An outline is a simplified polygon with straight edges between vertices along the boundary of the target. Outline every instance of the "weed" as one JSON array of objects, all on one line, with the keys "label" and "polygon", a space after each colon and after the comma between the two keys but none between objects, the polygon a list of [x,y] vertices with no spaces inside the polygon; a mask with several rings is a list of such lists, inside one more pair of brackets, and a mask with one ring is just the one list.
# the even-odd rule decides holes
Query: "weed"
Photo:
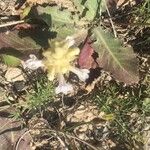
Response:
[{"label": "weed", "polygon": [[40,113],[41,111],[42,110],[47,107],[47,105],[53,101],[55,96],[54,91],[53,83],[49,81],[48,80],[47,78],[43,77],[42,77],[36,81],[32,85],[32,89],[27,91],[26,90],[25,99],[24,97],[22,101],[21,97],[18,102],[18,103],[13,104],[13,107],[15,107],[15,111],[11,116],[16,119],[22,120],[24,117],[22,116],[30,116],[32,114]]},{"label": "weed", "polygon": [[[145,121],[146,122],[145,118],[149,107],[147,104],[143,106],[144,103],[148,102],[147,101],[147,99],[143,104],[144,98],[143,95],[145,90],[141,89],[138,89],[139,93],[133,94],[135,93],[130,91],[134,90],[132,88],[126,89],[122,87],[124,92],[125,91],[126,91],[123,95],[121,92],[122,90],[120,89],[121,87],[117,87],[117,85],[112,85],[108,87],[105,90],[95,94],[95,96],[94,100],[100,110],[106,114],[106,116],[114,116],[108,120],[110,123],[110,127],[109,125],[110,131],[110,136],[118,142],[120,143],[124,143],[124,147],[133,147],[131,148],[135,147],[135,143],[140,143],[140,147],[141,147],[143,142],[144,142],[142,137],[144,125]],[[142,95],[141,93],[142,90]]]},{"label": "weed", "polygon": [[136,16],[135,15],[136,18],[139,17],[138,21],[139,20],[138,22],[142,25],[148,25],[145,23],[149,23],[150,19],[149,21],[150,13],[150,1],[149,0],[145,0],[145,2],[144,0],[142,4],[141,4],[137,7],[136,7],[134,12]]},{"label": "weed", "polygon": [[52,102],[54,98],[54,88],[52,82],[48,81],[45,83],[42,82],[44,81],[41,81],[36,83],[34,91],[32,93],[30,92],[27,93],[27,98],[26,96],[27,101],[26,101],[28,109],[30,110],[33,109],[38,109],[44,106],[50,102]]}]

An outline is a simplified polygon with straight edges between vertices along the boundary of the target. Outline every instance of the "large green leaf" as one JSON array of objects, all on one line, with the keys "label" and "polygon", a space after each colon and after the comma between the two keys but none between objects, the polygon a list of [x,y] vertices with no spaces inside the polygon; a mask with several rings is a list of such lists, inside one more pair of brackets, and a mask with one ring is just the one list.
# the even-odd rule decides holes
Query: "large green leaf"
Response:
[{"label": "large green leaf", "polygon": [[44,17],[42,16],[47,15],[48,18],[48,15],[51,16],[53,26],[55,23],[55,26],[57,22],[58,25],[73,24],[75,23],[75,21],[72,17],[71,11],[70,13],[69,11],[64,9],[65,10],[60,10],[59,7],[55,6],[57,7],[45,6],[47,7],[38,6],[37,9],[38,15],[43,17],[40,19],[43,19],[45,22],[45,18],[47,17],[42,18]]},{"label": "large green leaf", "polygon": [[[42,7],[43,6],[39,6],[35,9],[37,9],[37,13],[36,17],[41,19],[45,22],[46,22],[49,27],[50,27],[51,31],[53,31],[57,33],[57,38],[59,39],[63,39],[67,36],[73,35],[79,29],[77,28],[82,28],[86,23],[83,21],[79,20],[79,16],[75,13],[73,16],[72,13],[68,10],[66,9],[60,10],[58,6],[53,6],[55,7],[50,6]],[[49,24],[48,22],[49,19]]]},{"label": "large green leaf", "polygon": [[105,5],[104,7],[105,0],[73,0],[73,2],[77,9],[80,14],[81,17],[85,17],[88,21],[93,21],[93,19],[97,16],[99,17],[100,16],[100,12],[102,12],[106,10]]},{"label": "large green leaf", "polygon": [[139,78],[138,77],[138,63],[136,57],[136,56],[133,51],[132,48],[123,47],[121,43],[118,39],[116,39],[108,32],[104,31],[101,27],[98,27],[93,29],[93,33],[92,38],[96,38],[96,40],[93,44],[94,47],[97,52],[98,52],[99,56],[98,63],[100,67],[104,68],[104,70],[108,71],[117,79],[122,82],[129,84],[138,82]]}]

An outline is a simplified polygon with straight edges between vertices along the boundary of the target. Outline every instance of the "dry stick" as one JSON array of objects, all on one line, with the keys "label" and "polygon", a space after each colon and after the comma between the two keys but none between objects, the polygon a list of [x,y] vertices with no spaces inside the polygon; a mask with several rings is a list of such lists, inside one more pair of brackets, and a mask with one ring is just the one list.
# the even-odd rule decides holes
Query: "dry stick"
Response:
[{"label": "dry stick", "polygon": [[19,145],[21,141],[24,137],[24,136],[30,132],[30,130],[29,130],[25,132],[19,139],[16,145],[15,150],[18,150],[19,146]]},{"label": "dry stick", "polygon": [[24,23],[24,20],[19,20],[21,21],[16,21],[10,22],[3,24],[0,25],[0,28],[5,27],[12,26],[18,24]]},{"label": "dry stick", "polygon": [[[99,149],[95,147],[83,140],[79,138],[66,133],[60,132],[62,131],[57,131],[45,128],[31,128],[34,129],[45,129],[56,134],[58,133],[59,134],[65,135],[69,137],[79,141],[90,147],[91,149],[95,150],[99,150]],[[21,138],[25,136],[23,134],[23,136]],[[29,129],[28,133],[30,131]],[[19,143],[21,141],[20,139]],[[17,148],[16,150],[18,150]],[[18,145],[18,144],[17,143],[17,145]]]},{"label": "dry stick", "polygon": [[105,4],[106,10],[108,14],[110,22],[112,26],[113,32],[116,39],[117,37],[117,33],[114,26],[111,15],[107,6],[106,2],[105,0]]},{"label": "dry stick", "polygon": [[81,142],[88,146],[94,150],[99,150],[90,144],[81,139],[71,135],[67,134],[66,135],[71,138],[72,138]]},{"label": "dry stick", "polygon": [[[59,133],[63,135],[65,135],[69,137],[79,141],[90,147],[90,148],[94,150],[98,150],[98,149],[85,141],[79,138],[66,133],[60,132],[62,131],[57,131],[57,133]],[[56,132],[55,130],[51,130],[49,131]]]},{"label": "dry stick", "polygon": [[68,149],[65,144],[63,140],[57,135],[55,135],[59,141],[61,145],[66,149],[64,150],[68,150]]}]

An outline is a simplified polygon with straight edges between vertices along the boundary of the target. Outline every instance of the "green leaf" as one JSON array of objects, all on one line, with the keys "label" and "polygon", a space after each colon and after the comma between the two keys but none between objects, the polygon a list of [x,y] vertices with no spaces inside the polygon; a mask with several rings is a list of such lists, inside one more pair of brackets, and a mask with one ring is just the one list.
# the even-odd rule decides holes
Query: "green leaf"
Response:
[{"label": "green leaf", "polygon": [[57,39],[60,40],[64,39],[68,36],[70,36],[74,34],[77,30],[78,29],[74,28],[74,26],[64,26],[60,27],[54,28],[52,29],[57,32]]},{"label": "green leaf", "polygon": [[76,7],[78,12],[80,13],[80,17],[85,17],[88,21],[92,21],[97,15],[99,17],[101,12],[104,12],[106,9],[105,4],[105,0],[73,0],[73,2]]},{"label": "green leaf", "polygon": [[93,29],[93,34],[91,38],[96,38],[96,40],[93,44],[94,47],[97,52],[98,52],[99,56],[98,63],[100,67],[104,68],[104,70],[108,71],[117,79],[122,82],[124,82],[128,84],[136,83],[139,81],[138,72],[138,63],[136,57],[132,49],[133,48],[123,47],[121,41],[118,41],[120,40],[114,38],[109,32],[105,31],[100,27],[98,27]]},{"label": "green leaf", "polygon": [[27,6],[20,15],[20,18],[23,19],[27,16],[28,16],[28,15],[30,12],[32,7],[31,6]]},{"label": "green leaf", "polygon": [[73,0],[73,4],[75,5],[77,9],[80,13],[81,14],[84,12],[82,11],[86,8],[82,5],[83,0]]},{"label": "green leaf", "polygon": [[114,114],[106,114],[102,116],[102,119],[109,121],[111,121],[115,119],[115,118]]},{"label": "green leaf", "polygon": [[143,110],[148,113],[150,113],[150,98],[145,98],[143,102]]},{"label": "green leaf", "polygon": [[[75,23],[75,22],[73,18],[72,17],[71,11],[70,13],[68,10],[61,10],[57,7],[46,6],[46,7],[39,6],[38,5],[37,10],[39,16],[48,15],[46,16],[50,15],[52,20],[52,24],[54,25],[55,24],[56,26],[56,22],[58,25],[73,24]],[[43,18],[42,18],[45,22],[45,18],[47,17]]]},{"label": "green leaf", "polygon": [[14,56],[10,55],[3,54],[2,56],[2,60],[6,65],[10,66],[15,67],[19,65],[21,61],[20,59]]},{"label": "green leaf", "polygon": [[[66,9],[60,10],[59,7],[55,6],[53,7],[49,6],[45,7],[39,6],[35,9],[37,9],[37,14],[36,16],[43,20],[43,21],[47,23],[48,26],[50,26],[51,31],[56,32],[57,32],[57,39],[63,39],[70,35],[74,34],[80,27],[80,29],[86,24],[87,24],[86,22],[79,20],[79,16],[76,14],[72,15],[72,13],[68,10]],[[51,21],[49,24],[48,22],[48,20]],[[51,26],[50,24],[51,23]]]},{"label": "green leaf", "polygon": [[85,6],[88,10],[86,13],[85,17],[89,20],[93,20],[95,17],[97,13],[99,8],[100,8],[100,0],[88,0],[85,2]]}]

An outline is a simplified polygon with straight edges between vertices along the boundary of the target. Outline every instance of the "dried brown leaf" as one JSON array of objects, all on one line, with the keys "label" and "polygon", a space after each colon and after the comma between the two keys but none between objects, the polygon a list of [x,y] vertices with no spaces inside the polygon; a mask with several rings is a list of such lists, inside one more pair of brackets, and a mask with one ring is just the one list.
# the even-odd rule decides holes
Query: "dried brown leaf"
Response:
[{"label": "dried brown leaf", "polygon": [[0,35],[0,53],[5,53],[5,50],[8,49],[12,49],[17,50],[21,52],[26,51],[30,51],[40,49],[40,46],[36,44],[36,42],[31,38],[29,36],[23,37],[23,35],[19,35],[19,32],[17,31],[11,31],[9,32],[1,32]]}]

